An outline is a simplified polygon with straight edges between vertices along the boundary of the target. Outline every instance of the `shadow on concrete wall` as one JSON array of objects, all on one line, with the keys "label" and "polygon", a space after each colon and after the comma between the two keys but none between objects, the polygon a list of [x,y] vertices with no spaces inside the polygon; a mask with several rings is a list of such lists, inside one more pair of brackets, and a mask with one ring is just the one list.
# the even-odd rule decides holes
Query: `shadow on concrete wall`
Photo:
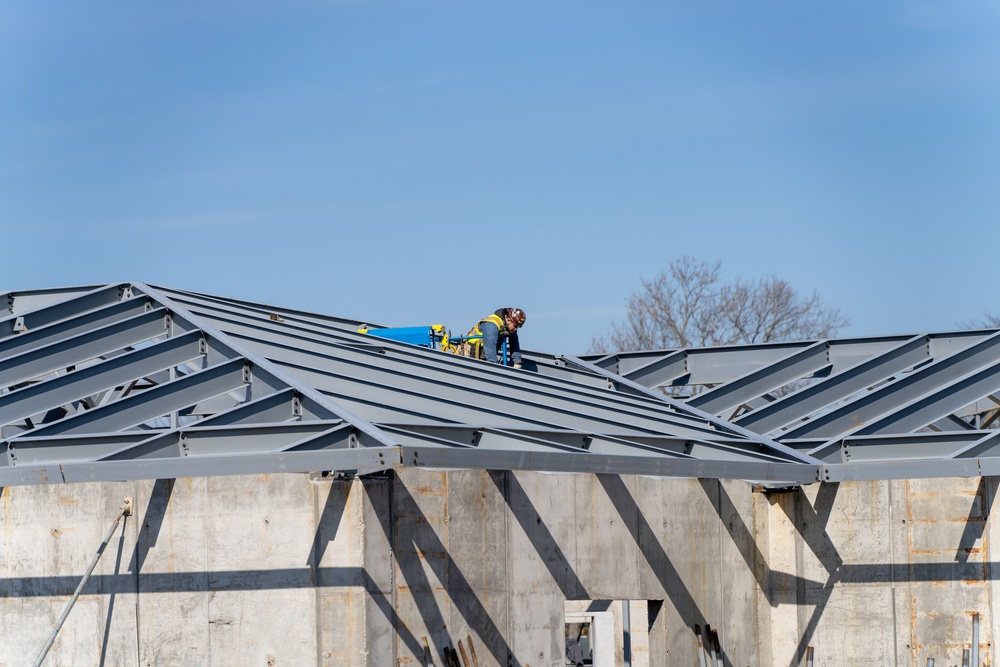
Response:
[{"label": "shadow on concrete wall", "polygon": [[655,531],[645,518],[633,496],[619,475],[597,475],[598,480],[624,523],[639,550],[658,579],[665,593],[677,611],[692,629],[696,625],[705,626],[707,621],[702,611],[684,582],[680,574],[671,562]]},{"label": "shadow on concrete wall", "polygon": [[[827,582],[815,582],[789,574],[770,571],[748,528],[722,484],[715,480],[701,480],[705,492],[771,605],[782,603],[815,606],[801,636],[793,664],[800,664],[836,584],[938,581],[1000,580],[1000,562],[969,562],[969,553],[982,537],[995,495],[987,478],[982,478],[953,560],[939,563],[894,563],[846,564],[825,530],[840,486],[826,483],[818,489],[814,504],[800,490],[789,492],[792,502],[778,503],[827,573]],[[241,571],[141,573],[148,553],[157,543],[172,492],[173,480],[156,480],[143,514],[137,544],[128,568],[136,591],[206,592],[220,590],[257,590],[362,585],[405,645],[415,656],[423,655],[423,646],[413,632],[398,620],[393,600],[364,568],[319,568],[326,546],[334,538],[346,505],[340,494],[329,493],[319,519],[306,567]],[[400,574],[411,589],[430,591],[431,585],[418,558],[399,558],[400,551],[424,554],[443,554],[442,558],[425,559],[433,574],[446,586],[458,612],[501,664],[506,664],[511,651],[502,632],[434,531],[409,531],[409,544],[397,544],[392,516],[384,516],[379,523],[396,555]],[[614,474],[596,476],[673,605],[691,626],[706,624],[706,619],[623,480]],[[567,599],[589,599],[588,592],[513,473],[489,471],[489,478],[502,494],[508,508]],[[71,595],[79,582],[79,576],[6,577],[0,585],[0,595],[7,598]],[[83,593],[91,595],[111,591],[102,657],[103,663],[115,592],[125,584],[119,569],[124,548],[124,530],[118,544],[118,560],[113,574],[92,576]],[[417,520],[428,521],[401,480],[361,480],[367,493],[373,483],[388,485],[394,495],[390,503]],[[446,628],[445,616],[432,595],[413,596],[427,628]],[[450,638],[443,633],[433,636],[438,654]]]},{"label": "shadow on concrete wall", "polygon": [[[844,581],[846,569],[842,558],[826,531],[839,488],[839,483],[822,484],[818,489],[815,502],[811,504],[801,489],[794,491],[794,503],[778,503],[801,537],[801,543],[809,547],[828,575],[827,581],[819,585],[801,577],[796,578],[794,599],[788,601],[800,605],[815,605],[809,619],[802,630],[790,667],[802,664],[821,618],[826,608],[835,585]],[[859,569],[858,574],[867,577],[878,573],[870,571],[881,566],[852,566]],[[888,581],[891,577],[892,566],[886,566],[880,575]],[[787,600],[777,599],[768,601],[773,605]],[[873,581],[868,577],[864,581]]]},{"label": "shadow on concrete wall", "polygon": [[[104,629],[101,649],[99,666],[104,667],[106,660],[112,620],[116,597],[117,589],[112,589],[109,593],[109,599],[105,625]],[[121,570],[122,558],[124,550],[125,538],[129,517],[127,516],[122,518],[121,531],[116,556],[116,562],[114,567],[112,580],[118,583]]]},{"label": "shadow on concrete wall", "polygon": [[504,498],[511,516],[516,520],[559,588],[565,598],[569,600],[589,600],[591,597],[557,541],[543,520],[538,510],[531,501],[520,482],[513,473],[490,471],[490,477]]},{"label": "shadow on concrete wall", "polygon": [[[506,665],[513,653],[505,638],[505,630],[499,627],[476,592],[476,587],[469,581],[434,530],[400,530],[401,519],[423,527],[430,526],[428,518],[420,509],[405,482],[397,476],[392,485],[393,521],[379,521],[396,556],[396,564],[434,644],[435,655],[441,655],[443,649],[455,643],[448,633],[448,621],[440,608],[434,592],[436,586],[428,578],[424,568],[425,564],[448,593],[448,597],[471,631],[479,637],[498,663]],[[397,632],[404,631],[410,638],[404,640],[411,652],[418,657],[423,655],[423,649],[409,630],[393,616]],[[494,481],[504,473],[488,473]]]},{"label": "shadow on concrete wall", "polygon": [[995,496],[990,489],[989,478],[981,476],[977,488],[955,556],[955,561],[959,563],[967,563],[970,555],[975,547],[975,543],[983,538],[985,527],[989,518]]}]

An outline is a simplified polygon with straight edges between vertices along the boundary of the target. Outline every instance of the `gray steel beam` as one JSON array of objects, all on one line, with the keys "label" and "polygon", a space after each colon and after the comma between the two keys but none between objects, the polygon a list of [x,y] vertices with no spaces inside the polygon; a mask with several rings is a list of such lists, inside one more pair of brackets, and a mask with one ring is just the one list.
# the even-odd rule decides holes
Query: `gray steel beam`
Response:
[{"label": "gray steel beam", "polygon": [[938,459],[947,457],[954,449],[948,450],[942,448],[940,440],[922,439],[905,439],[897,437],[853,437],[846,439],[840,443],[843,458],[843,462],[887,461],[931,459]]},{"label": "gray steel beam", "polygon": [[399,463],[399,449],[395,447],[379,447],[258,454],[205,456],[135,461],[72,462],[20,467],[0,467],[0,486],[9,486],[130,480],[220,476],[225,475],[253,475],[273,473],[306,473],[322,471],[385,470]]},{"label": "gray steel beam", "polygon": [[534,396],[542,392],[567,398],[577,404],[584,399],[592,406],[597,402],[615,409],[620,407],[632,413],[639,410],[658,419],[690,421],[693,428],[705,428],[704,420],[664,411],[658,401],[649,401],[645,394],[639,400],[606,390],[607,377],[587,372],[589,378],[599,378],[606,383],[599,389],[542,378],[532,373],[512,374],[509,369],[408,345],[397,353],[391,341],[374,348],[366,348],[310,338],[308,332],[290,330],[276,331],[263,321],[249,321],[227,317],[214,323],[241,344],[272,360],[302,366],[314,366],[322,359],[363,364],[377,373],[419,373],[421,378],[434,378],[479,392],[495,392],[499,384],[508,392],[528,390]]},{"label": "gray steel beam", "polygon": [[[501,433],[527,437],[535,440],[568,447],[576,451],[594,451],[593,444],[596,440],[602,444],[611,443],[616,447],[628,446],[645,448],[645,451],[656,452],[666,456],[720,460],[734,460],[787,462],[787,459],[779,458],[762,451],[756,444],[735,438],[726,442],[697,440],[653,435],[630,435],[626,438],[599,433],[587,433],[565,429],[504,428]],[[469,446],[480,446],[480,436],[484,431],[497,430],[467,425],[439,424],[380,424],[380,428],[394,432],[398,430],[434,437],[439,441]]]},{"label": "gray steel beam", "polygon": [[31,431],[32,436],[67,434],[79,434],[91,432],[110,432],[128,429],[221,394],[243,388],[249,379],[249,370],[245,359],[235,359],[129,396],[112,403],[41,426]]},{"label": "gray steel beam", "polygon": [[[260,319],[273,322],[278,322],[277,326],[291,325],[306,325],[318,331],[357,333],[357,329],[363,326],[382,328],[380,324],[347,318],[230,298],[157,286],[148,286],[199,317],[211,321],[213,312],[256,316]],[[271,320],[272,315],[278,316],[279,320]]]},{"label": "gray steel beam", "polygon": [[795,438],[808,437],[823,437],[832,438],[877,419],[921,396],[931,392],[1000,358],[1000,332],[950,356],[922,367],[842,406],[790,429],[785,433],[785,437]]},{"label": "gray steel beam", "polygon": [[132,446],[150,437],[149,432],[132,431],[128,432],[78,436],[56,436],[49,438],[34,438],[28,434],[4,448],[4,455],[0,461],[0,466],[31,466],[40,461],[48,461],[52,462],[90,460],[95,457],[96,453]]},{"label": "gray steel beam", "polygon": [[869,422],[853,431],[859,435],[911,432],[933,423],[989,394],[1000,390],[1000,360],[980,370],[951,383],[937,388],[932,394],[921,397],[901,406],[892,412]]},{"label": "gray steel beam", "polygon": [[[197,315],[226,333],[246,339],[268,341],[280,344],[289,344],[292,339],[309,342],[314,348],[322,347],[328,350],[331,344],[355,350],[383,351],[391,350],[394,356],[402,356],[408,359],[434,359],[433,363],[441,365],[441,351],[434,351],[385,339],[373,341],[371,337],[358,333],[356,322],[352,328],[341,326],[331,327],[310,317],[291,315],[286,321],[276,322],[268,318],[266,310],[257,309],[249,312],[221,303],[217,299],[185,301],[196,310]],[[539,375],[562,380],[569,380],[582,385],[607,389],[609,385],[604,377],[560,364],[554,355],[523,350],[526,362],[525,366]],[[454,359],[453,355],[447,355],[445,359]],[[458,363],[467,363],[467,359]]]},{"label": "gray steel beam", "polygon": [[908,479],[927,479],[951,477],[966,477],[992,476],[1000,474],[1000,458],[985,458],[981,459],[953,460],[932,459],[928,460],[829,464],[822,467],[820,479],[823,482],[872,481]]},{"label": "gray steel beam", "polygon": [[813,374],[830,366],[829,355],[829,344],[824,340],[810,346],[796,350],[787,356],[713,389],[706,391],[687,400],[685,404],[718,415],[738,407],[769,392],[784,386],[791,382]]},{"label": "gray steel beam", "polygon": [[[927,336],[920,336],[911,339],[880,355],[846,369],[809,387],[785,396],[766,406],[753,411],[736,419],[734,423],[759,433],[768,433],[801,420],[823,409],[929,359]],[[786,433],[779,436],[783,439],[802,437]]]},{"label": "gray steel beam", "polygon": [[6,387],[87,362],[100,356],[167,334],[166,311],[154,310],[133,317],[126,320],[37,348],[26,350],[12,357],[0,360],[0,387]]},{"label": "gray steel beam", "polygon": [[353,428],[341,420],[331,421],[317,421],[218,427],[189,428],[180,430],[180,447],[184,455],[195,456],[288,451],[302,446],[320,436],[327,437],[334,434],[339,447],[348,449]]},{"label": "gray steel beam", "polygon": [[26,330],[29,331],[65,319],[77,316],[84,312],[105,306],[129,297],[129,287],[124,284],[113,284],[94,289],[30,311],[0,319],[0,340]]},{"label": "gray steel beam", "polygon": [[763,482],[800,483],[815,483],[820,467],[795,463],[774,463],[696,460],[680,458],[602,455],[583,453],[504,451],[443,447],[419,447],[404,445],[402,449],[403,466],[438,468],[470,468],[602,474],[633,474],[656,477],[712,478],[731,479],[754,479]]},{"label": "gray steel beam", "polygon": [[[309,408],[310,399],[299,396],[294,389],[287,389],[276,393],[241,404],[230,410],[207,417],[196,423],[196,428],[246,426],[264,423],[273,424],[315,420],[325,420],[330,423],[337,418],[328,411],[322,416],[315,415]],[[109,460],[121,460],[169,456],[171,452],[179,453],[180,439],[179,432],[186,429],[182,427],[151,437],[147,436],[142,440],[112,451],[104,456]]]},{"label": "gray steel beam", "polygon": [[649,388],[672,384],[680,378],[685,378],[689,377],[688,356],[687,351],[680,350],[655,359],[620,376]]},{"label": "gray steel beam", "polygon": [[823,455],[827,462],[844,462],[845,454],[851,461],[880,460],[898,460],[919,459],[931,457],[942,458],[953,458],[956,452],[960,452],[989,436],[990,431],[935,432],[923,431],[924,432],[883,435],[850,435],[838,440],[828,442],[816,439],[808,439],[789,441],[785,443],[799,450],[816,451]]},{"label": "gray steel beam", "polygon": [[0,293],[0,307],[4,308],[9,314],[20,315],[30,311],[37,310],[50,305],[72,299],[101,288],[106,287],[105,285],[83,285],[85,286],[62,287],[12,291]]},{"label": "gray steel beam", "polygon": [[[627,376],[636,370],[683,351],[698,357],[691,364],[691,384],[720,384],[750,372],[757,366],[775,361],[793,350],[810,346],[823,340],[808,340],[791,342],[756,344],[740,344],[726,346],[628,352],[621,352],[611,355],[577,355],[587,361],[602,360],[600,366],[613,371],[616,365],[620,375]],[[830,360],[835,373],[885,352],[912,338],[914,335],[893,335],[887,336],[825,340],[830,346]],[[991,331],[930,334],[932,350],[935,357],[951,353],[982,338]]]},{"label": "gray steel beam", "polygon": [[714,385],[727,382],[774,363],[803,348],[811,346],[812,342],[801,343],[773,343],[735,347],[687,349],[690,376],[686,384],[699,385]]},{"label": "gray steel beam", "polygon": [[[660,392],[642,386],[629,380],[612,375],[611,379],[620,384],[625,384],[648,395],[664,402],[680,411],[705,420],[717,427],[721,432],[744,437],[762,447],[767,451],[775,455],[804,463],[816,464],[820,462],[808,455],[800,453],[772,440],[721,419],[711,414],[702,412],[681,402],[666,396]],[[571,357],[564,357],[568,362],[580,365],[585,368],[589,368],[595,372],[610,374],[580,359]]]},{"label": "gray steel beam", "polygon": [[242,354],[258,368],[269,370],[274,377],[299,391],[301,395],[308,397],[313,401],[330,409],[339,417],[351,423],[370,439],[384,446],[396,446],[398,443],[379,431],[370,423],[336,403],[312,386],[304,385],[256,353],[236,344],[229,336],[211,324],[200,319],[180,304],[175,303],[166,295],[143,283],[136,283],[133,288],[165,306],[179,318],[193,326],[206,332],[211,338],[227,344]]},{"label": "gray steel beam", "polygon": [[34,329],[27,330],[17,335],[0,340],[0,359],[4,359],[32,349],[38,348],[104,327],[127,319],[149,310],[149,301],[144,298],[132,298],[95,310],[87,311],[78,316],[63,320]]},{"label": "gray steel beam", "polygon": [[959,459],[989,457],[996,457],[1000,456],[1000,430],[994,430],[962,448],[943,458],[954,458]]},{"label": "gray steel beam", "polygon": [[[447,416],[441,409],[449,406],[488,403],[492,406],[507,405],[504,411],[536,416],[548,412],[578,414],[583,403],[587,405],[588,418],[617,423],[625,416],[635,425],[658,432],[667,427],[677,429],[686,437],[709,436],[715,432],[703,419],[674,414],[659,402],[645,397],[635,398],[608,391],[539,379],[533,374],[468,360],[459,365],[435,364],[350,348],[336,350],[335,357],[328,346],[320,347],[305,341],[277,343],[244,338],[244,334],[231,334],[250,349],[287,368],[303,381],[320,389],[337,391],[331,385],[346,381],[357,384],[355,398],[363,397],[366,391],[399,390],[420,396],[422,404],[427,405],[425,398],[432,395],[441,407],[430,413]],[[396,401],[407,401],[404,393]]]},{"label": "gray steel beam", "polygon": [[694,429],[671,422],[593,409],[581,410],[581,403],[547,400],[543,403],[539,397],[523,393],[512,397],[498,385],[493,390],[469,391],[457,385],[448,386],[397,373],[387,373],[376,382],[370,368],[357,376],[320,369],[321,363],[315,362],[308,366],[288,366],[289,371],[368,417],[370,421],[391,422],[417,417],[428,422],[432,421],[469,423],[503,427],[559,427],[588,432],[613,433],[625,437],[632,433],[654,435],[668,433],[682,437],[708,438],[712,434],[705,429]]},{"label": "gray steel beam", "polygon": [[132,352],[35,384],[31,384],[0,396],[0,425],[12,423],[124,384],[161,370],[179,365],[200,357],[204,352],[200,332],[191,332]]}]

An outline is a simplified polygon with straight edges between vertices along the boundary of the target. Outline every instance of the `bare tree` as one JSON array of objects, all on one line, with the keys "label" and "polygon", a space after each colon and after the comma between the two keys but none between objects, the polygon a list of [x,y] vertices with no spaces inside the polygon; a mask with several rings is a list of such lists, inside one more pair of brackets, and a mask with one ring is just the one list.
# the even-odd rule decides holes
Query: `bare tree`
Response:
[{"label": "bare tree", "polygon": [[987,329],[993,329],[1000,328],[1000,313],[985,312],[981,318],[974,320],[963,325],[965,328],[974,329],[982,328]]},{"label": "bare tree", "polygon": [[721,262],[707,262],[685,256],[670,262],[668,269],[648,280],[642,279],[642,288],[627,298],[626,321],[612,324],[608,335],[592,339],[591,352],[659,349],[773,342],[831,337],[851,322],[836,309],[825,305],[815,291],[807,296],[800,294],[785,281],[774,276],[752,280],[737,279],[723,284],[720,277]]}]

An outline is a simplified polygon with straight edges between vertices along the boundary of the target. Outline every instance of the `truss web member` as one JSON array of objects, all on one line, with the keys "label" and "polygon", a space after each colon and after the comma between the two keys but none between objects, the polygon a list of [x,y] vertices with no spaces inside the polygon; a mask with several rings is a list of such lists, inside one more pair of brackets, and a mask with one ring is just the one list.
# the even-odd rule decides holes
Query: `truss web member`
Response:
[{"label": "truss web member", "polygon": [[509,358],[506,362],[516,368],[521,368],[521,354],[518,337],[518,329],[524,325],[526,318],[524,311],[519,308],[501,308],[479,321],[467,335],[472,336],[482,336],[482,340],[478,339],[470,341],[473,347],[471,356],[494,363],[503,363],[500,355],[503,343],[506,339]]}]

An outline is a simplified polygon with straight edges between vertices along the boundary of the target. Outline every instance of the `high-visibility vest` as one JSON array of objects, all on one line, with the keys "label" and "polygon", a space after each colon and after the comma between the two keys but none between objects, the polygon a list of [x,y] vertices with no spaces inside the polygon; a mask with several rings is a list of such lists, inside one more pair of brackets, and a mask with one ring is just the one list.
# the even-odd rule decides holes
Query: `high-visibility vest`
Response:
[{"label": "high-visibility vest", "polygon": [[485,358],[483,350],[483,346],[481,326],[484,322],[490,322],[496,325],[501,335],[505,330],[505,324],[502,318],[494,313],[480,320],[470,331],[466,336],[479,336],[480,338],[469,340],[468,343],[473,346],[473,358],[481,359]]}]

